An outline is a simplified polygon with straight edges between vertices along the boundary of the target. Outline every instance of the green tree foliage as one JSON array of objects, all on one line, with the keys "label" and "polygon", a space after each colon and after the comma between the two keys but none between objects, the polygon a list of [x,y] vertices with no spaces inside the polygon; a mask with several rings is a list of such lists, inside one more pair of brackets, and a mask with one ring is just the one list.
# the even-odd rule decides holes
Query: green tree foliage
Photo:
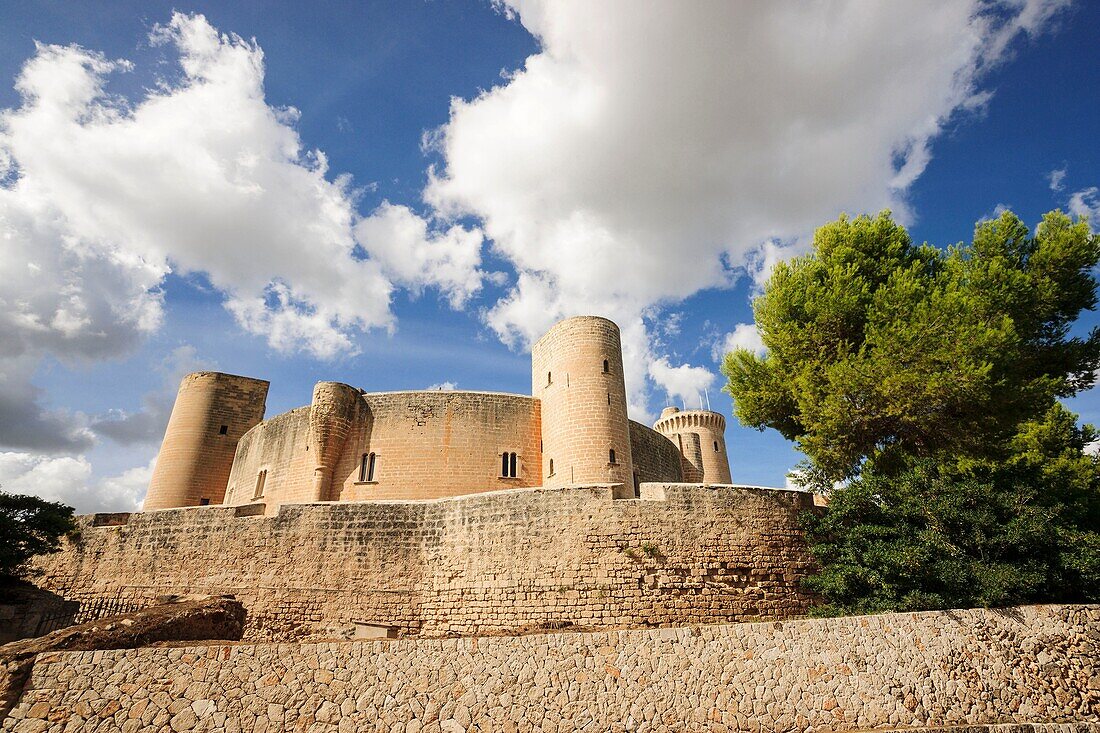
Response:
[{"label": "green tree foliage", "polygon": [[59,551],[61,537],[75,530],[72,507],[31,496],[17,495],[0,492],[0,578],[16,578],[26,574],[26,561],[34,555]]},{"label": "green tree foliage", "polygon": [[875,217],[842,218],[817,230],[812,253],[778,265],[754,305],[756,323],[768,352],[762,357],[742,348],[727,355],[723,367],[739,421],[746,426],[776,429],[806,452],[822,477],[832,480],[857,475],[864,460],[874,457],[881,469],[911,457],[932,457],[943,451],[980,458],[1001,447],[1021,422],[1042,416],[1054,400],[1091,386],[1100,357],[1100,330],[1084,338],[1071,337],[1068,331],[1080,312],[1096,305],[1096,282],[1091,272],[1100,257],[1100,238],[1091,235],[1086,221],[1075,222],[1060,212],[1047,213],[1033,236],[1011,212],[978,225],[972,242],[945,249],[913,244],[906,231],[885,212]]},{"label": "green tree foliage", "polygon": [[1008,445],[1008,454],[1000,459],[917,459],[901,472],[882,473],[872,464],[854,481],[831,494],[828,512],[805,515],[807,536],[822,570],[806,582],[827,601],[816,611],[822,615],[1019,604],[1030,602],[1083,602],[1100,600],[1100,463],[1082,449],[1097,436],[1091,427],[1078,428],[1073,414],[1056,403],[1041,419],[1024,423]]},{"label": "green tree foliage", "polygon": [[1057,401],[1092,385],[1100,354],[1100,330],[1075,338],[1069,330],[1081,311],[1097,305],[1094,269],[1100,256],[1100,238],[1091,234],[1087,223],[1054,211],[1045,216],[1033,236],[1011,212],[977,225],[972,243],[940,250],[928,245],[915,246],[888,214],[835,221],[816,231],[813,252],[777,267],[753,307],[767,353],[761,357],[743,349],[727,354],[723,367],[739,421],[752,427],[777,429],[809,456],[804,474],[820,487],[847,480],[831,491],[828,511],[805,516],[807,536],[820,569],[806,584],[824,598],[821,613],[855,613],[1100,599],[1100,463],[1083,449],[1098,436]]}]

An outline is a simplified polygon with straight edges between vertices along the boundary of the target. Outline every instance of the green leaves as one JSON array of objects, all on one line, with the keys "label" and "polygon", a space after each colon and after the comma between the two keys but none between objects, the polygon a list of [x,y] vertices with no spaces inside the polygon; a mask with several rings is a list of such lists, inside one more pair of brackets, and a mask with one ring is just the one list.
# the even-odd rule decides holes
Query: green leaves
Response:
[{"label": "green leaves", "polygon": [[887,472],[870,463],[859,478],[831,493],[828,512],[804,516],[807,538],[820,565],[820,572],[807,580],[807,586],[826,599],[818,614],[857,613],[1006,605],[1035,602],[1093,602],[1100,598],[1100,468],[1095,457],[1083,454],[1084,439],[1092,437],[1091,428],[1077,428],[1075,416],[1057,403],[1039,420],[1026,422],[1010,442],[1010,454],[1003,460],[958,460],[948,456],[915,460],[903,470]]},{"label": "green leaves", "polygon": [[855,613],[1100,599],[1100,465],[1082,450],[1098,436],[1056,401],[1092,385],[1100,357],[1100,332],[1072,338],[1069,330],[1081,311],[1097,305],[1094,269],[1100,257],[1100,239],[1059,211],[1046,214],[1033,236],[1012,213],[977,224],[972,242],[943,249],[914,244],[885,211],[876,217],[842,218],[817,230],[812,253],[777,267],[753,309],[767,352],[762,357],[743,350],[727,354],[723,367],[739,421],[759,429],[772,428],[797,443],[810,459],[803,472],[818,485],[847,482],[832,491],[827,512],[805,516],[807,537],[821,570],[806,583],[824,598],[820,613]]},{"label": "green leaves", "polygon": [[34,555],[57,551],[60,546],[60,537],[73,531],[75,527],[72,507],[31,496],[9,494],[0,492],[0,577],[17,577],[27,572],[24,563]]},{"label": "green leaves", "polygon": [[977,226],[972,244],[943,249],[912,245],[907,233],[885,211],[876,217],[842,218],[817,230],[812,253],[778,266],[754,306],[757,326],[769,351],[761,357],[743,350],[727,355],[723,368],[740,422],[759,429],[772,428],[797,443],[819,468],[836,480],[857,475],[864,461],[876,457],[883,463],[950,450],[963,455],[983,456],[998,448],[1020,422],[1041,415],[1054,399],[1090,386],[1100,358],[1100,334],[1069,339],[1069,327],[1083,309],[1096,305],[1094,267],[1100,257],[1100,242],[1086,226],[1056,211],[1045,216],[1034,237],[1011,212]]}]

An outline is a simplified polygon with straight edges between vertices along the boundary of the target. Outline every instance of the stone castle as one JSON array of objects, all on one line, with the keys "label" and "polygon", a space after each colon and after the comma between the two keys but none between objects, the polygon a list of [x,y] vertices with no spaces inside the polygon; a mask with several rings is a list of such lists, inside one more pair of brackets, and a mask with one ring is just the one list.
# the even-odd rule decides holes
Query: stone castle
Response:
[{"label": "stone castle", "polygon": [[[76,731],[383,731],[407,733],[475,733],[479,731],[718,731],[741,733],[834,733],[871,729],[966,733],[1100,733],[1100,606],[1048,606],[803,620],[815,599],[800,584],[815,567],[799,523],[803,512],[821,511],[807,492],[731,485],[720,414],[667,409],[653,429],[628,420],[618,328],[605,318],[580,317],[557,324],[533,347],[531,396],[475,392],[366,393],[343,384],[318,383],[310,404],[263,421],[267,382],[210,372],[183,379],[143,512],[84,515],[60,552],[35,558],[35,583],[67,619],[125,636],[129,619],[102,619],[101,610],[143,612],[173,596],[232,594],[245,610],[243,640],[41,653],[22,667],[0,664],[0,730],[24,733]],[[45,619],[26,618],[26,636],[41,634]]]},{"label": "stone castle", "polygon": [[653,429],[628,419],[619,328],[607,319],[588,316],[567,319],[556,325],[532,347],[532,396],[470,391],[420,391],[369,393],[343,383],[318,382],[310,404],[263,421],[268,381],[212,372],[189,374],[180,387],[144,505],[145,510],[221,504],[235,506],[262,503],[270,514],[281,505],[312,502],[442,498],[506,489],[613,483],[617,498],[637,497],[644,482],[729,484],[731,479],[724,439],[725,421],[721,413],[667,408]]}]

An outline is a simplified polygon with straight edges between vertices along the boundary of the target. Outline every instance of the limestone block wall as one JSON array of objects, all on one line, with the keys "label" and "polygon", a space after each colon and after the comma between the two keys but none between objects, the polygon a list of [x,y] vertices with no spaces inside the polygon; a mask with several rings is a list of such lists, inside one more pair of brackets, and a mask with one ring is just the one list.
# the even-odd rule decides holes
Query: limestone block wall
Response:
[{"label": "limestone block wall", "polygon": [[[313,468],[314,462],[308,450],[310,429],[310,406],[303,406],[264,421],[245,434],[238,444],[224,500],[227,506],[247,504],[255,501],[266,502],[274,512],[281,501],[308,501],[312,493]],[[262,487],[259,481],[260,471],[265,473]]]},{"label": "limestone block wall", "polygon": [[81,602],[105,597],[132,604],[150,603],[159,595],[185,593],[235,594],[248,609],[247,639],[346,638],[372,625],[397,628],[402,634],[477,634],[532,628],[643,626],[787,618],[805,613],[811,600],[798,586],[812,564],[799,529],[798,512],[812,508],[811,495],[794,491],[643,483],[639,499],[613,500],[611,486],[516,490],[438,500],[283,505],[276,516],[263,516],[261,507],[208,507],[133,514],[125,524],[97,527],[94,516],[81,518],[81,537],[59,553],[38,558],[39,586]]},{"label": "limestone block wall", "polygon": [[[541,481],[540,403],[531,397],[498,393],[454,391],[418,391],[362,394],[355,409],[342,411],[339,417],[339,442],[326,433],[323,441],[315,438],[329,422],[316,420],[317,408],[300,408],[260,424],[241,439],[225,499],[228,506],[263,501],[269,514],[277,512],[280,504],[317,501],[315,475],[318,452],[339,451],[323,459],[330,476],[323,498],[327,500],[425,499],[539,485]],[[516,477],[502,476],[502,453],[517,453]],[[375,455],[374,476],[360,481],[363,456]],[[266,472],[262,497],[255,494],[259,473]]]},{"label": "limestone block wall", "polygon": [[532,346],[532,395],[541,400],[544,473],[541,485],[551,487],[599,482],[616,483],[631,487],[634,482],[620,335],[618,327],[610,320],[593,316],[579,316],[559,322]]},{"label": "limestone block wall", "polygon": [[3,730],[187,730],[252,731],[373,730],[417,732],[488,731],[743,731],[747,733],[812,733],[849,730],[958,727],[998,724],[1048,724],[995,730],[1093,731],[1100,725],[1100,606],[1033,606],[1009,609],[936,612],[774,623],[468,639],[380,641],[293,645],[233,645],[41,654],[21,699],[3,726]]},{"label": "limestone block wall", "polygon": [[244,434],[263,419],[269,382],[261,380],[214,372],[199,372],[185,376],[181,383],[157,460],[144,504],[146,510],[221,503],[224,497],[237,444]]},{"label": "limestone block wall", "polygon": [[642,424],[629,420],[630,443],[636,484],[650,482],[682,482],[684,478],[682,473],[681,458],[676,445],[666,437]]}]

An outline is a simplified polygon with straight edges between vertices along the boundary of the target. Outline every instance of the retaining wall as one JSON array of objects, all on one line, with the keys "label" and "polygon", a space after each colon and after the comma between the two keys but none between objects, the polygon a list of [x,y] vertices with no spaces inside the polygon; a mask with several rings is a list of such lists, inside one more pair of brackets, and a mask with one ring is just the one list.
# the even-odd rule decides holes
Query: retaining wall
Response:
[{"label": "retaining wall", "polygon": [[1094,729],[1100,721],[1099,606],[1033,606],[998,611],[976,610],[686,628],[463,639],[156,648],[40,655],[26,691],[3,730],[24,731],[99,730],[338,731],[379,730],[412,733],[471,731],[692,731],[801,732],[1027,723],[1062,723],[1058,731]]},{"label": "retaining wall", "polygon": [[642,484],[640,499],[613,500],[611,486],[516,490],[439,500],[283,505],[275,516],[263,516],[263,506],[203,507],[80,518],[80,539],[66,544],[62,552],[37,558],[37,584],[68,599],[88,601],[104,598],[130,606],[151,603],[160,595],[187,593],[235,594],[249,611],[246,639],[346,638],[388,626],[403,634],[471,634],[539,628],[660,626],[791,617],[804,614],[812,599],[798,587],[812,563],[799,528],[799,513],[813,506],[809,494],[792,491],[678,484]]}]

